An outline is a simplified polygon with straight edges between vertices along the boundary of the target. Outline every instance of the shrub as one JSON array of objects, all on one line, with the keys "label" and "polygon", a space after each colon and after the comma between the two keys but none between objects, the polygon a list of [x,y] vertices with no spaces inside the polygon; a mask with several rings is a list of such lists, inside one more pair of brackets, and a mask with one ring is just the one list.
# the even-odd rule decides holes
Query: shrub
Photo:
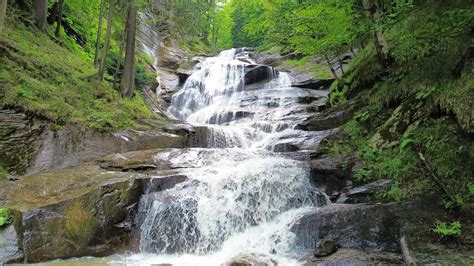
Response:
[{"label": "shrub", "polygon": [[2,228],[11,223],[11,218],[9,213],[9,209],[5,208],[0,208],[0,228]]},{"label": "shrub", "polygon": [[459,237],[461,234],[461,225],[460,221],[453,221],[452,223],[448,224],[448,223],[437,220],[435,224],[435,228],[431,230],[440,235],[442,237]]}]

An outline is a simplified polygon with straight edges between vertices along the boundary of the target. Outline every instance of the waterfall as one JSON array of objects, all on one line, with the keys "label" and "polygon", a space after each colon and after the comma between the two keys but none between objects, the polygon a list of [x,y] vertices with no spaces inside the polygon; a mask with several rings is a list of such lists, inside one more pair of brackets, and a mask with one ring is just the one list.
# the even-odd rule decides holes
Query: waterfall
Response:
[{"label": "waterfall", "polygon": [[197,126],[206,127],[208,143],[206,148],[180,149],[169,150],[156,155],[155,162],[167,162],[179,167],[189,180],[165,191],[144,195],[139,204],[139,210],[143,219],[140,229],[140,249],[142,253],[155,255],[135,255],[129,259],[130,264],[169,263],[180,265],[193,264],[219,265],[238,255],[252,255],[262,261],[290,264],[297,263],[291,246],[293,234],[288,230],[291,223],[309,208],[320,206],[327,203],[327,197],[311,185],[307,167],[301,162],[284,157],[275,152],[275,140],[292,136],[299,132],[294,129],[297,119],[291,116],[297,109],[301,92],[291,87],[291,80],[288,74],[270,69],[269,78],[259,83],[250,85],[245,84],[246,73],[256,64],[243,49],[231,49],[198,64],[182,89],[172,97],[169,114]]}]

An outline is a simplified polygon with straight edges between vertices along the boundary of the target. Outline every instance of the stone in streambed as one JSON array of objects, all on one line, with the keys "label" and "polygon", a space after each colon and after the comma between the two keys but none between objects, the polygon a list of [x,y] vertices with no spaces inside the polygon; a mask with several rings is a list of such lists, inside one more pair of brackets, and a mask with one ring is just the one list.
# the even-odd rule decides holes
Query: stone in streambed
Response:
[{"label": "stone in streambed", "polygon": [[325,257],[330,255],[334,253],[338,250],[337,243],[336,241],[332,240],[324,240],[318,247],[314,253],[314,256],[319,257]]}]

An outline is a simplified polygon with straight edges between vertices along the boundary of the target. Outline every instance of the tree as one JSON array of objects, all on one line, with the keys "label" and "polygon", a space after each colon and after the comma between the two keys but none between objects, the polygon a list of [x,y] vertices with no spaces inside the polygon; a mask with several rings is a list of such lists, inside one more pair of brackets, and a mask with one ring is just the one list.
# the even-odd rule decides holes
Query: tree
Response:
[{"label": "tree", "polygon": [[362,2],[366,15],[373,24],[373,28],[372,33],[374,45],[375,46],[380,63],[384,66],[387,67],[391,59],[389,45],[384,33],[382,25],[382,14],[381,5],[378,0],[363,0]]},{"label": "tree", "polygon": [[4,25],[4,23],[6,16],[7,0],[0,0],[0,34],[2,33]]},{"label": "tree", "polygon": [[36,26],[41,30],[45,30],[47,25],[48,2],[48,1],[49,0],[33,0],[32,9],[32,15]]},{"label": "tree", "polygon": [[125,61],[123,74],[120,88],[122,96],[129,98],[133,97],[135,88],[135,71],[136,73],[135,64],[135,45],[136,39],[137,17],[137,9],[132,1],[128,7],[127,18],[126,30],[125,55]]},{"label": "tree", "polygon": [[113,9],[115,5],[116,0],[110,0],[109,5],[108,15],[107,22],[106,37],[104,47],[102,52],[102,56],[99,69],[98,76],[97,75],[98,80],[102,81],[104,79],[106,64],[106,60],[110,44],[111,34],[113,19]]},{"label": "tree", "polygon": [[101,3],[99,13],[99,19],[97,32],[97,36],[96,41],[95,48],[94,65],[97,66],[99,65],[99,61],[100,43],[102,34],[103,20],[103,14],[105,7],[105,0],[101,0]]},{"label": "tree", "polygon": [[56,3],[58,3],[58,11],[57,20],[57,24],[55,32],[55,36],[58,37],[60,36],[60,32],[62,20],[62,16],[63,10],[64,0],[60,0]]}]

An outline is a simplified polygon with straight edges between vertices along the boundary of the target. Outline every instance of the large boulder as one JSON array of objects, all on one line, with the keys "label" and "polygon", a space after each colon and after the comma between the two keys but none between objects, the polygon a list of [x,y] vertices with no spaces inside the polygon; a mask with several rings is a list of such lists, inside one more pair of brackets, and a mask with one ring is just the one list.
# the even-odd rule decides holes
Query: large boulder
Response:
[{"label": "large boulder", "polygon": [[298,80],[293,81],[292,86],[300,88],[314,89],[317,90],[325,90],[329,89],[332,84],[335,80],[334,78],[320,79],[309,78],[307,79],[298,81]]},{"label": "large boulder", "polygon": [[178,148],[187,146],[187,138],[192,132],[192,128],[184,125],[179,126],[171,122],[142,121],[142,129],[129,129],[112,133],[99,132],[84,126],[69,124],[60,129],[54,129],[51,123],[28,115],[22,112],[9,109],[0,109],[0,158],[0,165],[6,167],[9,172],[15,175],[35,174],[41,171],[60,169],[79,165],[87,161],[99,158],[111,153],[160,148]]},{"label": "large boulder", "polygon": [[350,158],[338,158],[327,155],[323,155],[310,161],[309,162],[311,173],[311,179],[313,183],[323,191],[330,196],[338,196],[339,193],[346,185],[347,180],[350,178],[350,172],[347,167],[351,162]]},{"label": "large boulder", "polygon": [[395,204],[389,205],[356,205],[330,204],[305,215],[296,222],[290,230],[296,234],[296,244],[298,249],[305,250],[314,250],[320,243],[326,239],[330,239],[334,240],[343,248],[369,249],[390,250],[397,250],[398,246],[398,238],[400,227],[397,217],[402,214],[396,210],[399,206]]},{"label": "large boulder", "polygon": [[244,82],[246,86],[247,85],[253,84],[265,81],[270,79],[277,75],[277,73],[275,69],[271,67],[264,65],[246,65],[245,70]]},{"label": "large boulder", "polygon": [[183,51],[180,47],[174,40],[167,38],[162,40],[160,44],[160,49],[158,49],[157,64],[159,67],[174,70],[178,69],[181,65],[188,61],[188,57],[185,51]]},{"label": "large boulder", "polygon": [[0,229],[0,264],[5,263],[20,262],[23,257],[22,251],[19,246],[19,241],[17,233],[13,224],[9,224],[6,228]]},{"label": "large boulder", "polygon": [[342,107],[334,109],[329,109],[321,113],[316,113],[310,116],[303,122],[296,126],[296,130],[297,129],[308,131],[316,131],[332,129],[336,128],[346,123],[351,120],[355,111],[354,104],[348,104]]},{"label": "large boulder", "polygon": [[[140,174],[109,172],[102,171],[99,167],[92,165],[85,165],[80,167],[28,176],[19,181],[13,182],[2,182],[0,190],[0,206],[12,210],[15,233],[9,232],[10,240],[16,233],[18,249],[22,251],[25,262],[38,262],[61,258],[68,258],[78,256],[98,256],[107,255],[123,248],[127,241],[128,229],[125,225],[127,220],[131,219],[131,214],[143,191]],[[14,246],[10,242],[10,249],[13,256]]]},{"label": "large boulder", "polygon": [[[356,249],[399,252],[399,241],[401,229],[408,225],[419,224],[428,225],[440,217],[445,217],[445,213],[443,209],[435,204],[433,200],[428,199],[420,201],[382,204],[330,204],[307,213],[300,218],[292,225],[291,230],[296,236],[295,248],[302,252],[311,252],[323,241],[329,239],[336,241],[339,247]],[[425,228],[421,230],[429,230]]]},{"label": "large boulder", "polygon": [[35,120],[26,114],[22,112],[10,109],[4,109],[0,108],[0,165],[7,168],[12,174],[20,175],[25,174],[34,162],[37,154],[41,148],[41,139],[43,139],[48,130],[48,124],[39,120]]},{"label": "large boulder", "polygon": [[337,201],[337,203],[349,203],[353,204],[358,203],[362,203],[374,201],[377,193],[386,191],[390,188],[392,183],[391,180],[377,180],[377,181],[364,185],[358,187],[350,188],[343,192]]},{"label": "large boulder", "polygon": [[128,249],[130,234],[140,198],[144,193],[151,193],[168,189],[189,179],[184,175],[163,173],[154,175],[126,172],[113,172],[105,170],[94,164],[87,164],[79,167],[60,170],[29,176],[15,182],[4,181],[0,183],[0,208],[10,208],[13,219],[12,225],[0,231],[0,263],[22,260],[26,262],[39,262],[61,258],[65,258],[85,256],[103,256]]}]

